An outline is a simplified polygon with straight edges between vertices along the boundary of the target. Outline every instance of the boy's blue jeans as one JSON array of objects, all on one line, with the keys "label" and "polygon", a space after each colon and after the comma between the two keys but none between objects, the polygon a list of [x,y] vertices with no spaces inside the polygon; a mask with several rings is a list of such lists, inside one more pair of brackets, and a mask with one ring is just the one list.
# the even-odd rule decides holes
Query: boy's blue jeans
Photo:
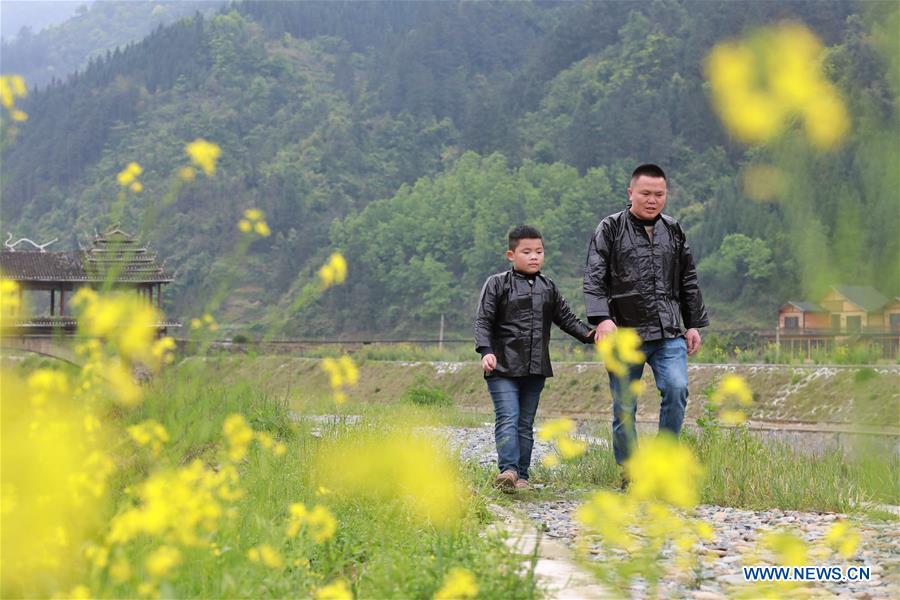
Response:
[{"label": "boy's blue jeans", "polygon": [[533,445],[533,425],[540,397],[546,378],[542,375],[531,375],[524,377],[491,377],[486,380],[495,410],[495,438],[498,455],[498,464],[500,472],[511,469],[517,472],[519,478],[527,480]]},{"label": "boy's blue jeans", "polygon": [[[659,419],[659,431],[668,431],[678,437],[683,423],[688,394],[687,347],[684,337],[643,341],[642,350],[653,372],[656,384],[662,396]],[[628,388],[631,383],[641,378],[644,367],[644,363],[630,367],[627,377],[620,378],[610,372],[609,377],[613,401],[613,448],[616,462],[621,465],[629,458],[637,440],[635,420],[636,416],[636,399]]]}]

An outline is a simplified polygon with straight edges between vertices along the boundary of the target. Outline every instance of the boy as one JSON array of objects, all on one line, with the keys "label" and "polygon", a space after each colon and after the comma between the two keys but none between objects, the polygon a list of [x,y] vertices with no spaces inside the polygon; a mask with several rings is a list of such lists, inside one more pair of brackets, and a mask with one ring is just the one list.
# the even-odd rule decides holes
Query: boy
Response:
[{"label": "boy", "polygon": [[507,489],[528,489],[528,474],[533,444],[533,424],[540,396],[546,378],[552,376],[549,349],[551,322],[583,343],[593,343],[593,330],[577,318],[561,295],[555,283],[540,272],[544,261],[543,239],[538,229],[522,225],[509,231],[507,258],[511,263],[511,270],[490,276],[482,288],[475,321],[476,350],[482,355],[482,366],[495,409],[495,436],[500,474],[496,477],[495,485]]}]

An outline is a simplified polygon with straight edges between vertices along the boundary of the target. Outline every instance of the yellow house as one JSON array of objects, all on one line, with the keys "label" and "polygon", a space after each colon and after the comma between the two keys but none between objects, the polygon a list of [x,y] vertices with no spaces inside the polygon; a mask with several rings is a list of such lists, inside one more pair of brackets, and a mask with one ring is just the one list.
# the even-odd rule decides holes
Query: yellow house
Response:
[{"label": "yellow house", "polygon": [[892,330],[894,322],[900,331],[900,300],[895,298],[892,302],[871,286],[833,286],[826,294],[820,303],[830,314],[832,330],[853,333],[865,330],[874,331]]}]

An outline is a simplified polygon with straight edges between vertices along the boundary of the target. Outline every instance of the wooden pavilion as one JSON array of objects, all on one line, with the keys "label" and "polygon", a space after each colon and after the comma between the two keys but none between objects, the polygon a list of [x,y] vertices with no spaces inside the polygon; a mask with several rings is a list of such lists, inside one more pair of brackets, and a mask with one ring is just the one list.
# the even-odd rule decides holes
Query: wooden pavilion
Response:
[{"label": "wooden pavilion", "polygon": [[[66,302],[77,289],[84,286],[99,288],[109,283],[114,289],[131,289],[157,307],[161,309],[163,285],[171,283],[173,278],[158,261],[156,254],[150,251],[131,235],[115,226],[95,236],[89,247],[73,252],[48,252],[43,248],[49,244],[39,245],[25,239],[11,245],[7,242],[0,254],[0,275],[19,284],[20,308],[23,293],[49,292],[49,315],[17,314],[6,320],[5,334],[48,334],[55,331],[74,332],[78,322],[67,310]],[[164,320],[158,324],[160,334],[164,334],[168,327],[181,327],[180,321]],[[34,249],[18,249],[14,246],[23,241],[31,243]]]}]

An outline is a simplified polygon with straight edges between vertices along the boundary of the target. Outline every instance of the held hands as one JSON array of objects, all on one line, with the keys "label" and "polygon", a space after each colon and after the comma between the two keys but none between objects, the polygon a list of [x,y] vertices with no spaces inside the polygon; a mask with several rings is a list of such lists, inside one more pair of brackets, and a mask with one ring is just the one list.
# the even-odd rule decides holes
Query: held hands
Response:
[{"label": "held hands", "polygon": [[594,334],[594,338],[596,342],[601,341],[605,336],[615,332],[617,328],[616,324],[610,319],[606,319],[598,325]]},{"label": "held hands", "polygon": [[482,359],[482,367],[485,373],[490,373],[496,368],[497,362],[496,356],[493,354],[486,354]]},{"label": "held hands", "polygon": [[687,330],[685,334],[685,338],[687,346],[688,355],[693,355],[700,349],[702,342],[700,334],[698,330],[693,328]]}]

